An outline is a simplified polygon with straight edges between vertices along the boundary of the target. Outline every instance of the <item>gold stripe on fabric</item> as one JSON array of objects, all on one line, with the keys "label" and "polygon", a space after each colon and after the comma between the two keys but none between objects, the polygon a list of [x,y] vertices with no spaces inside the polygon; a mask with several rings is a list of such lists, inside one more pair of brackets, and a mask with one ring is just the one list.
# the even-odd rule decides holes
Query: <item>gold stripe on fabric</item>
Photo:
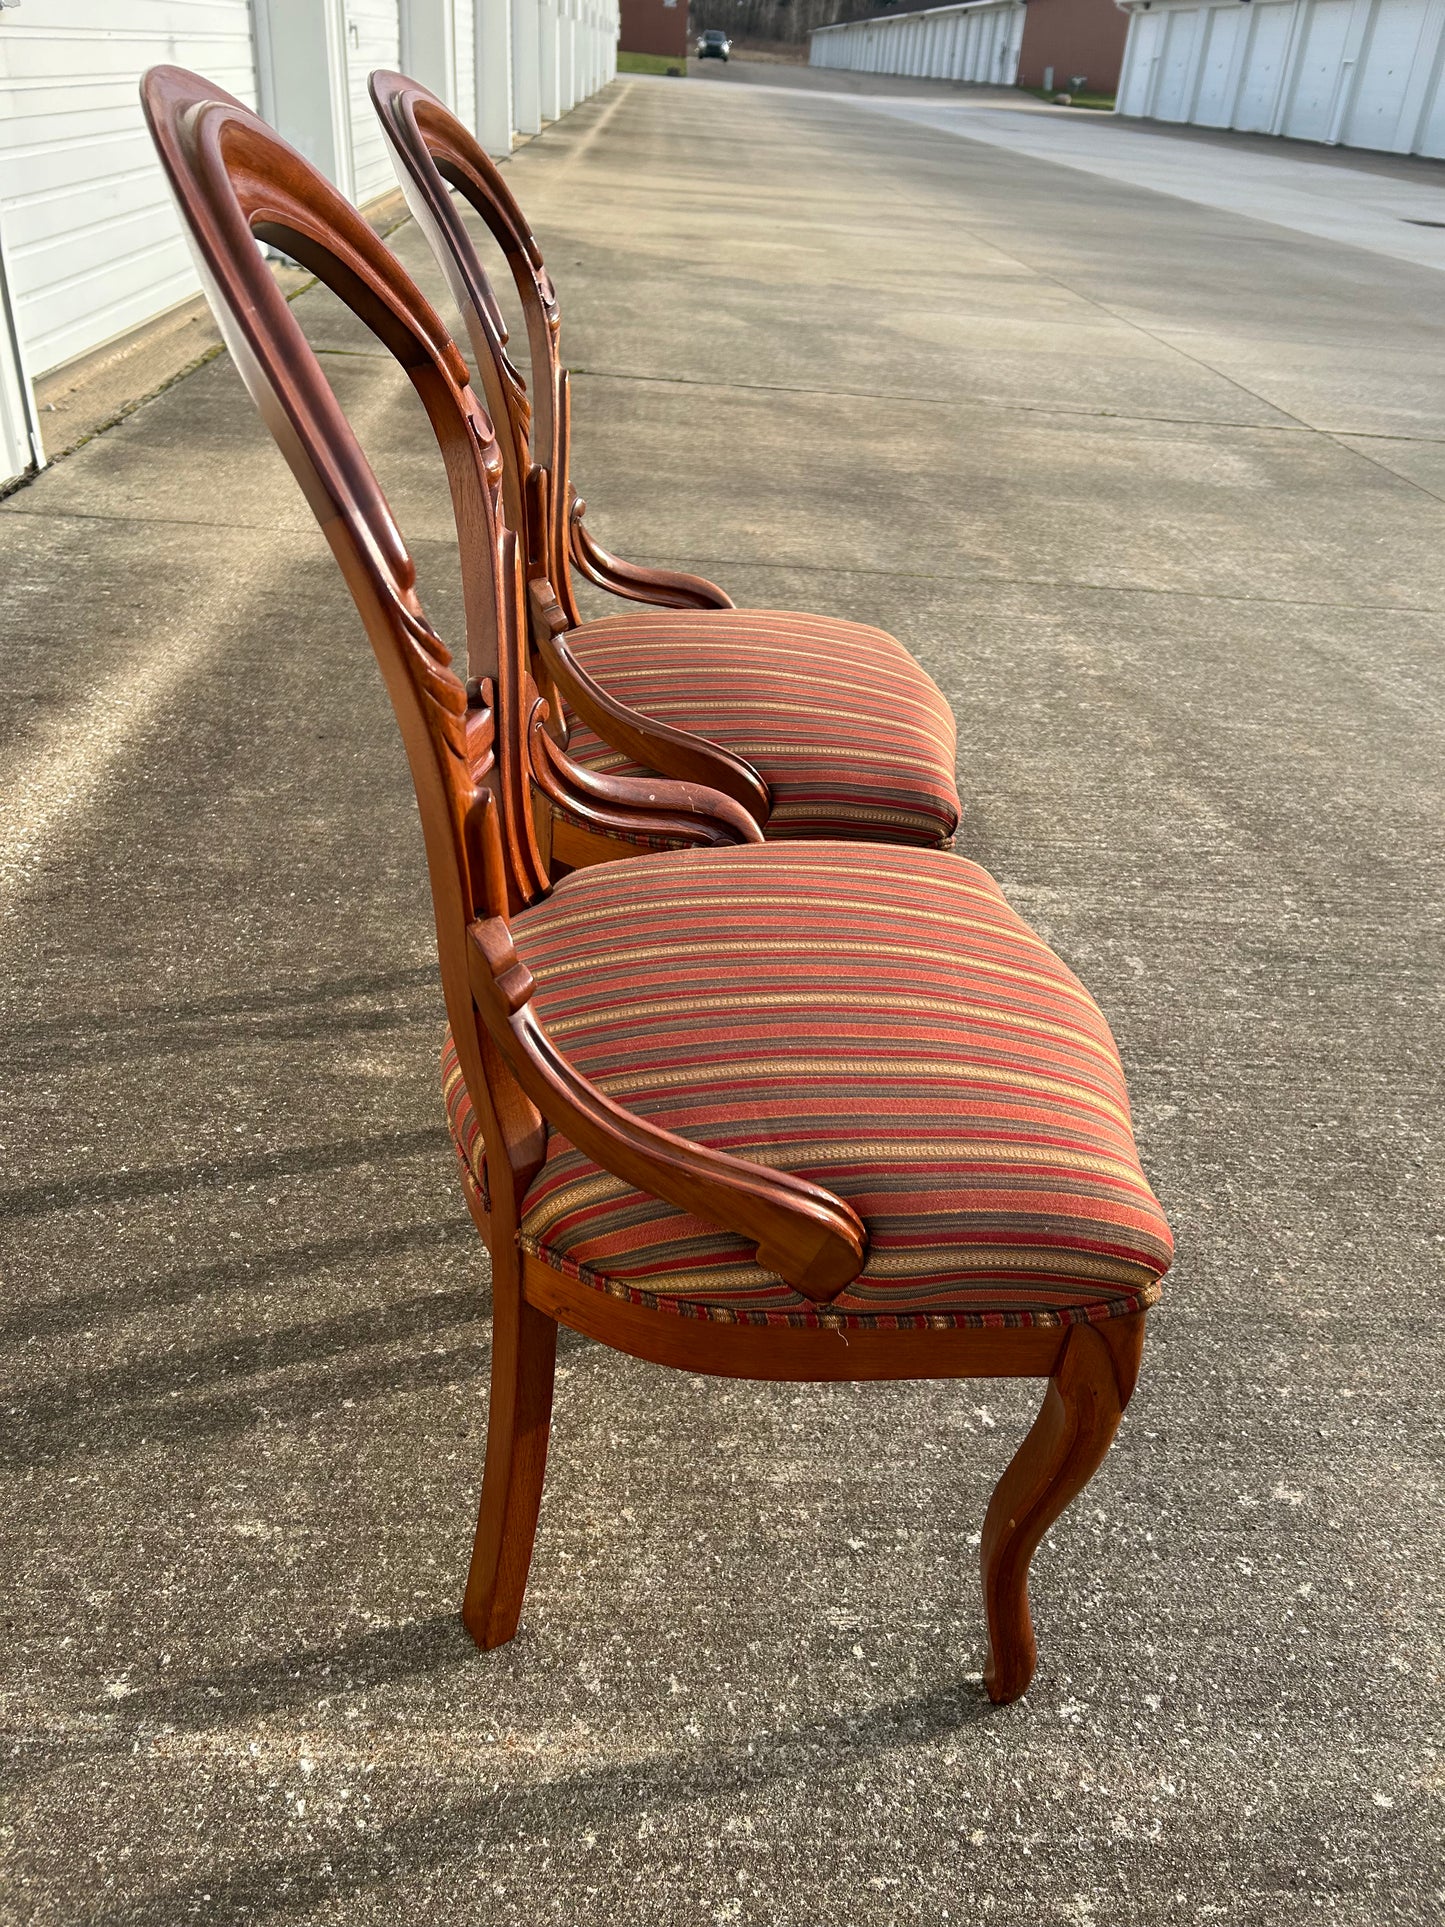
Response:
[{"label": "gold stripe on fabric", "polygon": [[[973,1018],[982,1023],[996,1023],[1066,1040],[1114,1065],[1116,1056],[1107,1043],[1090,1033],[1039,1018],[962,1000],[937,1000],[889,993],[885,1001],[877,994],[868,995],[823,991],[808,993],[760,993],[751,997],[654,1000],[644,1003],[609,999],[603,1021],[611,1022],[623,1017],[638,1022],[657,1015],[677,1017],[692,1013],[766,1009],[862,1008],[886,1023],[895,1011],[935,1012],[945,1016]],[[555,1037],[596,1025],[599,1016],[594,1012],[571,1018],[547,1018],[547,1029]]]},{"label": "gold stripe on fabric", "polygon": [[[835,796],[821,797],[807,792],[790,799],[786,796],[776,799],[768,823],[819,821],[826,819],[829,823],[885,824],[928,828],[938,834],[937,825],[947,817],[956,815],[952,805],[934,807],[921,797],[917,809],[885,808],[872,801],[847,802]],[[935,847],[931,845],[919,845],[920,849]]]},{"label": "gold stripe on fabric", "polygon": [[[808,902],[809,910],[832,914],[849,912],[907,923],[921,923],[974,934],[989,932],[1058,961],[1043,939],[1032,933],[1002,897],[976,889],[963,892],[976,914],[964,915],[962,906],[948,913],[853,896],[820,896]],[[617,901],[588,903],[588,922],[605,918],[633,918],[653,912],[680,917],[705,909],[797,909],[799,900],[795,886],[785,893],[706,895],[684,890],[665,904],[653,898],[624,897]],[[908,946],[895,944],[882,935],[870,946],[876,950],[908,950]],[[799,937],[811,938],[813,932],[800,930]],[[991,917],[980,914],[985,908],[994,913]],[[770,940],[783,933],[768,932]]]},{"label": "gold stripe on fabric", "polygon": [[[817,941],[809,944],[813,955],[862,956],[877,961],[902,959],[956,966],[962,961],[969,972],[982,972],[1014,982],[1033,985],[1066,995],[1098,1016],[1097,1008],[1088,992],[1074,982],[976,956],[962,960],[954,953],[913,946]],[[757,956],[759,944],[757,939],[745,942],[684,945],[675,940],[664,944],[612,950],[575,959],[536,961],[523,957],[542,980],[544,995],[548,983],[564,976],[597,971],[621,964],[635,965],[651,961],[677,960],[688,957]],[[880,1002],[888,996],[887,986],[879,986]],[[820,988],[820,1000],[826,1001],[826,992]]]},{"label": "gold stripe on fabric", "polygon": [[[943,1138],[928,1140],[891,1141],[867,1143],[803,1142],[733,1151],[729,1154],[762,1166],[802,1173],[821,1165],[844,1164],[864,1156],[869,1163],[915,1163],[926,1160],[948,1163],[983,1163],[1059,1165],[1105,1179],[1119,1175],[1132,1186],[1147,1185],[1137,1164],[1126,1156],[1114,1156],[1105,1151],[1080,1152],[1039,1145],[985,1140]],[[924,1189],[936,1181],[931,1174],[919,1174]],[[939,1208],[945,1212],[954,1208],[945,1202]]]},{"label": "gold stripe on fabric", "polygon": [[[985,906],[996,914],[992,922],[962,916],[961,909],[947,912],[855,895],[820,896],[807,907],[832,913],[847,911],[972,931],[990,928],[1053,957],[1045,942],[1027,927],[1002,895],[973,885],[952,891],[971,905]],[[765,908],[775,906],[797,910],[796,878],[799,873],[809,876],[838,873],[810,871],[804,857],[777,866],[784,872],[776,891],[716,894],[686,890],[664,902],[651,895],[643,902],[670,916],[702,909]],[[588,904],[588,918],[637,916],[641,907],[635,896],[624,896],[620,900]],[[657,878],[642,878],[638,888],[656,892]],[[886,947],[888,939],[880,937],[879,944]],[[574,889],[571,896],[584,894]]]},{"label": "gold stripe on fabric", "polygon": [[[1010,1090],[1036,1091],[1101,1109],[1129,1129],[1128,1113],[1099,1092],[1082,1090],[1076,1083],[1017,1070],[1000,1071],[977,1066],[943,1065],[931,1060],[891,1059],[775,1058],[724,1062],[670,1071],[659,1070],[593,1079],[598,1088],[610,1094],[673,1089],[723,1081],[734,1091],[741,1080],[771,1079],[800,1073],[839,1076],[919,1076],[934,1082],[955,1081],[1001,1085]],[[872,1155],[877,1147],[870,1143],[860,1146],[860,1155]]]},{"label": "gold stripe on fabric", "polygon": [[[951,1267],[969,1272],[991,1271],[1075,1273],[1084,1278],[1126,1284],[1156,1275],[1146,1263],[1115,1260],[1068,1246],[1034,1248],[1010,1245],[993,1247],[969,1245],[949,1248]],[[936,1271],[939,1246],[924,1247],[914,1253],[870,1254],[866,1268],[848,1289],[866,1286],[872,1279],[921,1277]],[[948,1282],[940,1281],[939,1291],[948,1290]]]},{"label": "gold stripe on fabric", "polygon": [[[877,728],[876,685],[859,684],[858,695],[873,699],[872,706],[853,711],[838,702],[817,706],[797,701],[740,700],[735,706],[740,716],[769,715],[816,719],[837,725],[857,725],[860,734]],[[647,704],[648,715],[659,719],[670,714],[693,714],[706,697],[702,693],[695,697],[653,701]],[[925,724],[941,722],[942,716],[923,709],[917,718],[891,717],[890,724],[932,736]],[[608,686],[653,679],[647,674],[639,676],[620,671],[608,675]],[[801,675],[796,678],[798,687],[813,691],[817,686],[815,678]],[[830,694],[848,688],[846,681],[840,681],[830,673],[829,682]],[[733,674],[731,667],[715,678],[721,686],[730,686]],[[683,682],[692,672],[685,669],[678,672],[675,682]],[[864,744],[848,742],[849,751],[864,749]]]},{"label": "gold stripe on fabric", "polygon": [[[917,770],[917,756],[903,753],[890,753],[877,748],[850,743],[845,750],[835,743],[818,745],[802,743],[740,739],[728,744],[733,754],[766,760],[782,756],[799,760],[827,761],[836,764],[844,753],[857,766],[884,765]],[[587,766],[599,770],[619,767],[633,759],[614,756],[594,759]],[[650,708],[648,714],[664,720],[658,710]]]},{"label": "gold stripe on fabric", "polygon": [[[815,1173],[819,1167],[849,1163],[863,1156],[873,1164],[914,1164],[923,1159],[952,1164],[984,1163],[1056,1166],[1108,1181],[1122,1179],[1129,1189],[1141,1188],[1152,1197],[1138,1167],[1128,1158],[990,1141],[979,1143],[944,1139],[867,1145],[804,1143],[733,1150],[728,1154],[766,1169],[781,1169],[794,1173]],[[563,1179],[556,1193],[527,1207],[526,1223],[552,1224],[557,1217],[605,1201],[617,1201],[637,1188],[594,1166],[592,1174]],[[938,1211],[921,1215],[944,1217],[970,1207],[940,1199]],[[873,1214],[880,1221],[891,1215],[885,1208]]]},{"label": "gold stripe on fabric", "polygon": [[[770,1283],[784,1284],[780,1277],[754,1264],[748,1265],[669,1271],[663,1278],[643,1277],[632,1281],[637,1288],[661,1297],[684,1295],[688,1289],[704,1291],[709,1299],[718,1300],[727,1292],[753,1291]],[[544,1250],[528,1218],[523,1225],[523,1242],[543,1258],[567,1257],[567,1253]],[[771,1301],[783,1309],[791,1305],[805,1306],[810,1302],[784,1285],[784,1294]],[[597,1263],[586,1260],[586,1268],[602,1276],[606,1275]],[[619,1257],[614,1263],[625,1264],[627,1259]]]},{"label": "gold stripe on fabric", "polygon": [[[842,686],[867,687],[863,678],[876,678],[879,670],[913,669],[918,680],[890,688],[889,695],[905,703],[946,712],[946,699],[916,659],[903,650],[881,652],[861,646],[839,648],[837,639],[796,634],[788,636],[748,637],[741,640],[738,648],[769,654],[780,639],[789,643],[787,661],[771,672],[787,680],[816,688],[820,674],[838,677]],[[658,659],[639,665],[636,639],[615,636],[602,639],[582,631],[571,632],[576,652],[586,665],[606,667],[608,684],[622,676],[633,683],[663,680],[666,664]],[[737,669],[737,661],[694,655],[679,663],[679,672],[722,684]],[[683,632],[677,638],[683,647],[696,639]]]}]

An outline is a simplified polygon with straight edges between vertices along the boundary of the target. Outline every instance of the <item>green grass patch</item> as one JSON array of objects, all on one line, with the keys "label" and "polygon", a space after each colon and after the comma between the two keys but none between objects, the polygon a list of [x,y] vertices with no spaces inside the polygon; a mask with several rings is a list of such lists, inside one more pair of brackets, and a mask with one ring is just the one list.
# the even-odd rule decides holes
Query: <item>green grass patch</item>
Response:
[{"label": "green grass patch", "polygon": [[679,76],[685,74],[686,61],[682,57],[672,58],[653,54],[618,52],[617,65],[619,73],[637,73],[663,75],[674,74]]}]

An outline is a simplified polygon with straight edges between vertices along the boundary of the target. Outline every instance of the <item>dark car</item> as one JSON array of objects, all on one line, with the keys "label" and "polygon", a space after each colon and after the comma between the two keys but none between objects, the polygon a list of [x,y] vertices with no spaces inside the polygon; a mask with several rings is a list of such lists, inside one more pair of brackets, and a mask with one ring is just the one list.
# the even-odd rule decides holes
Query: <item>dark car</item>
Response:
[{"label": "dark car", "polygon": [[729,59],[731,44],[729,37],[721,30],[707,30],[700,35],[697,42],[697,55],[698,59],[719,58],[725,62]]}]

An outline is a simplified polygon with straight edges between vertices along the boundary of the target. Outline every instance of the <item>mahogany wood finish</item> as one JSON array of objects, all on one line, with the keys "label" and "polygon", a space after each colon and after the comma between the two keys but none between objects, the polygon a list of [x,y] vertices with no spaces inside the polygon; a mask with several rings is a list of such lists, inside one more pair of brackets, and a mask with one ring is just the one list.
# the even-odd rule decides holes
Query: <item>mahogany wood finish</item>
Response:
[{"label": "mahogany wood finish", "polygon": [[[674,783],[583,782],[548,730],[546,703],[529,671],[522,562],[504,514],[502,454],[455,347],[431,308],[355,209],[251,111],[198,76],[164,66],[145,77],[145,112],[220,325],[246,383],[321,524],[356,602],[396,710],[418,798],[435,910],[443,991],[462,1074],[483,1135],[489,1199],[463,1170],[467,1200],[493,1258],[493,1361],[485,1476],[463,1619],[483,1647],[509,1640],[518,1624],[544,1480],[558,1322],[640,1357],[695,1372],[797,1381],[1034,1375],[1049,1380],[1042,1413],[1001,1482],[987,1517],[983,1565],[992,1655],[987,1685],[998,1701],[1023,1692],[1034,1664],[1024,1580],[1039,1537],[1096,1468],[1134,1384],[1144,1316],[1096,1328],[857,1330],[727,1324],[647,1310],[570,1280],[521,1250],[521,1202],[544,1160],[549,1130],[561,1131],[611,1173],[752,1241],[762,1262],[822,1306],[858,1273],[866,1254],[866,1229],[849,1206],[816,1184],[678,1138],[611,1100],[569,1064],[537,1014],[532,977],[514,950],[509,921],[549,889],[545,844],[533,807],[539,795],[593,808],[599,822],[682,824],[698,842],[757,839],[756,823],[737,798]],[[254,244],[259,236],[316,272],[399,360],[424,404],[447,468],[461,551],[470,679],[464,686],[415,595],[413,565],[379,486],[296,321]]]},{"label": "mahogany wood finish", "polygon": [[[408,205],[447,278],[466,328],[487,406],[504,444],[504,505],[509,525],[524,536],[526,576],[541,592],[533,601],[534,676],[546,693],[559,686],[573,710],[615,748],[665,777],[704,785],[740,800],[762,824],[772,807],[766,784],[752,767],[719,745],[648,718],[598,685],[555,638],[582,622],[571,583],[574,564],[590,581],[625,598],[676,608],[730,608],[730,598],[700,578],[623,563],[596,544],[584,527],[585,508],[570,483],[570,387],[559,353],[560,314],[555,291],[527,222],[494,162],[438,98],[403,75],[381,71],[371,75],[370,91]],[[507,260],[524,311],[533,381],[532,390],[509,356],[506,322],[447,184],[455,187],[486,223]],[[573,865],[624,854],[614,837],[594,848],[565,821],[558,821],[558,851]],[[562,711],[554,704],[554,727],[559,734]]]},{"label": "mahogany wood finish", "polygon": [[[579,622],[569,571],[574,564],[596,585],[627,598],[674,608],[733,608],[725,591],[699,577],[623,563],[596,544],[584,528],[585,509],[570,481],[569,380],[559,354],[560,313],[555,290],[528,222],[496,165],[467,130],[435,95],[402,74],[378,70],[371,76],[370,93],[411,210],[435,254],[463,317],[490,410],[509,443],[508,520],[520,530],[527,509],[528,570],[553,582],[570,626]],[[523,309],[533,381],[532,393],[507,353],[508,334],[491,285],[446,185],[455,187],[484,221],[507,260]]]}]

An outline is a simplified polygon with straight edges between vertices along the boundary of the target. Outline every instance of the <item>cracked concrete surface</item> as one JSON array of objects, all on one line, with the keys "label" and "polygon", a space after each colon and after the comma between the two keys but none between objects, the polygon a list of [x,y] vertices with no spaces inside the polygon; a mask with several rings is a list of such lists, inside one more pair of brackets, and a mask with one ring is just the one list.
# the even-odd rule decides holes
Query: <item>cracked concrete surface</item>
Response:
[{"label": "cracked concrete surface", "polygon": [[[1025,1703],[986,1705],[974,1544],[990,1488],[1032,1411],[1027,1384],[777,1388],[668,1375],[564,1335],[552,1469],[523,1634],[501,1653],[476,1654],[454,1617],[481,1465],[488,1342],[486,1269],[454,1182],[435,1078],[441,1015],[416,814],[380,682],[331,559],[225,359],[207,365],[0,506],[7,616],[3,870],[5,1634],[1,1917],[42,1927],[108,1922],[852,1924],[1422,1923],[1440,1909],[1439,1204],[1443,375],[1438,275],[806,92],[748,85],[624,82],[516,155],[511,173],[557,279],[577,388],[577,475],[609,547],[717,576],[741,603],[813,607],[889,626],[927,662],[958,710],[966,851],[985,863],[1100,997],[1130,1068],[1142,1150],[1181,1245],[1119,1443],[1035,1561],[1041,1669]],[[443,628],[457,610],[442,492],[418,409],[363,335],[314,291],[297,306],[397,505]],[[393,243],[435,289],[413,229]]]}]

